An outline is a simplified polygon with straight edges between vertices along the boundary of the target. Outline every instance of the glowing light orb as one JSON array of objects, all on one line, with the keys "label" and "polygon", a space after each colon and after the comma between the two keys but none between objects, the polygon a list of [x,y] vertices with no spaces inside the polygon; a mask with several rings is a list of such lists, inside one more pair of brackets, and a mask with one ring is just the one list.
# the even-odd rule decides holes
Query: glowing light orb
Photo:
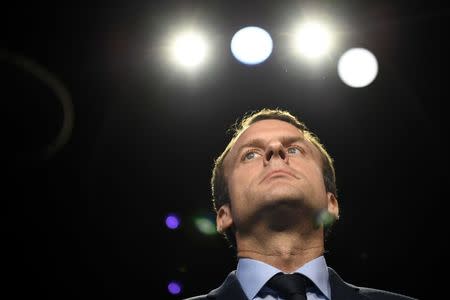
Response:
[{"label": "glowing light orb", "polygon": [[272,39],[267,31],[263,29],[258,27],[251,26],[241,29],[235,33],[231,41],[231,49],[232,53],[237,60],[245,64],[252,65],[258,64],[263,62],[269,57],[272,52],[273,44]]},{"label": "glowing light orb", "polygon": [[180,221],[178,217],[174,214],[169,214],[166,218],[165,222],[167,227],[170,229],[177,229],[179,227],[180,223]]},{"label": "glowing light orb", "polygon": [[181,284],[180,283],[175,281],[171,281],[168,285],[167,287],[170,294],[175,295],[180,294],[182,290]]},{"label": "glowing light orb", "polygon": [[322,226],[326,227],[330,226],[336,221],[336,217],[330,213],[325,209],[324,209],[317,215],[316,220],[316,225],[318,226]]},{"label": "glowing light orb", "polygon": [[294,38],[295,48],[298,52],[308,58],[313,59],[320,57],[327,53],[331,47],[332,41],[331,35],[328,29],[324,25],[317,23],[309,23],[304,25],[299,29]]},{"label": "glowing light orb", "polygon": [[358,88],[364,87],[368,85],[373,82],[377,75],[378,71],[378,63],[376,58],[371,52],[366,49],[362,48],[352,48],[344,53],[340,58],[338,62],[338,74],[343,82],[351,87]]},{"label": "glowing light orb", "polygon": [[202,233],[206,235],[211,235],[216,233],[216,230],[214,222],[209,219],[205,217],[197,217],[199,218],[195,218],[194,222],[197,229]]},{"label": "glowing light orb", "polygon": [[206,56],[207,52],[207,45],[205,41],[199,34],[188,32],[189,33],[180,34],[173,42],[171,49],[172,57],[175,62],[184,67],[189,68],[198,66],[205,61]]}]

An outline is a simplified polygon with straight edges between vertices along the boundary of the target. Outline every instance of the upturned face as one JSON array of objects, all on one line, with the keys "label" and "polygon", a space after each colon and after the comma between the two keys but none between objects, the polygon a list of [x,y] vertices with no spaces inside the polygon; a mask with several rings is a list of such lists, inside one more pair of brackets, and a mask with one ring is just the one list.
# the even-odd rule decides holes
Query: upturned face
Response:
[{"label": "upturned face", "polygon": [[312,143],[305,139],[303,133],[296,127],[286,122],[279,120],[270,119],[258,121],[247,128],[241,135],[225,159],[224,165],[231,204],[222,206],[217,213],[218,228],[221,232],[234,224],[238,229],[262,211],[275,208],[279,205],[290,205],[302,207],[311,212],[326,210],[337,217],[338,211],[337,201],[332,193],[327,193],[325,188],[322,171],[322,163],[319,151]]}]

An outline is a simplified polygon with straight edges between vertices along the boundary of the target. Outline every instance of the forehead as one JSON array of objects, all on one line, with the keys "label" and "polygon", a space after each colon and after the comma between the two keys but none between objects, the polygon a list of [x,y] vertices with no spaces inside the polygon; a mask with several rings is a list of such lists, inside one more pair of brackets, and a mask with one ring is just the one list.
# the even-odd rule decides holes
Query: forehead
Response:
[{"label": "forehead", "polygon": [[303,133],[298,128],[291,124],[282,120],[272,119],[267,120],[261,120],[254,123],[244,130],[237,140],[231,151],[238,149],[240,145],[244,144],[248,141],[254,139],[270,139],[279,137],[294,136],[303,137]]}]

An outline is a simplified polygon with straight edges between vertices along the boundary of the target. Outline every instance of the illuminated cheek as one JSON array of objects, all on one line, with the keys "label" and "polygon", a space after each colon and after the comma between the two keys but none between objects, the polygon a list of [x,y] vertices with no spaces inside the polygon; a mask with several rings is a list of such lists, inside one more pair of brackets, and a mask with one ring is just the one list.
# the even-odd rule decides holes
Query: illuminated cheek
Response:
[{"label": "illuminated cheek", "polygon": [[236,188],[236,185],[234,181],[230,180],[229,179],[228,187],[228,191],[231,202],[234,202],[236,191],[235,186]]},{"label": "illuminated cheek", "polygon": [[251,179],[250,175],[246,172],[238,172],[234,173],[232,178],[230,181],[229,188],[230,196],[235,196],[235,198],[240,198],[244,195],[251,185]]},{"label": "illuminated cheek", "polygon": [[305,168],[303,168],[302,172],[307,178],[307,179],[311,185],[315,186],[322,189],[322,188],[325,189],[325,186],[323,176],[321,171],[322,170],[314,166],[313,167]]},{"label": "illuminated cheek", "polygon": [[314,177],[314,181],[316,185],[322,188],[325,188],[324,180],[322,174],[320,173],[316,173]]}]

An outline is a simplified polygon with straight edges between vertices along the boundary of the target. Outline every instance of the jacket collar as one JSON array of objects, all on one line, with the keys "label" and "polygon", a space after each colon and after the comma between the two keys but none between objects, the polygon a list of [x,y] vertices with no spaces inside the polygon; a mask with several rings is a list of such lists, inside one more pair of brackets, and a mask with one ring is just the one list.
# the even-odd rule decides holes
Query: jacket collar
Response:
[{"label": "jacket collar", "polygon": [[209,298],[220,300],[248,300],[236,276],[235,271],[232,271],[227,277],[222,285],[216,289],[211,291],[208,295],[208,299]]},{"label": "jacket collar", "polygon": [[367,300],[367,297],[360,293],[360,288],[356,286],[346,283],[342,279],[332,268],[328,267],[329,273],[329,277],[331,289],[331,299],[361,300]]}]

